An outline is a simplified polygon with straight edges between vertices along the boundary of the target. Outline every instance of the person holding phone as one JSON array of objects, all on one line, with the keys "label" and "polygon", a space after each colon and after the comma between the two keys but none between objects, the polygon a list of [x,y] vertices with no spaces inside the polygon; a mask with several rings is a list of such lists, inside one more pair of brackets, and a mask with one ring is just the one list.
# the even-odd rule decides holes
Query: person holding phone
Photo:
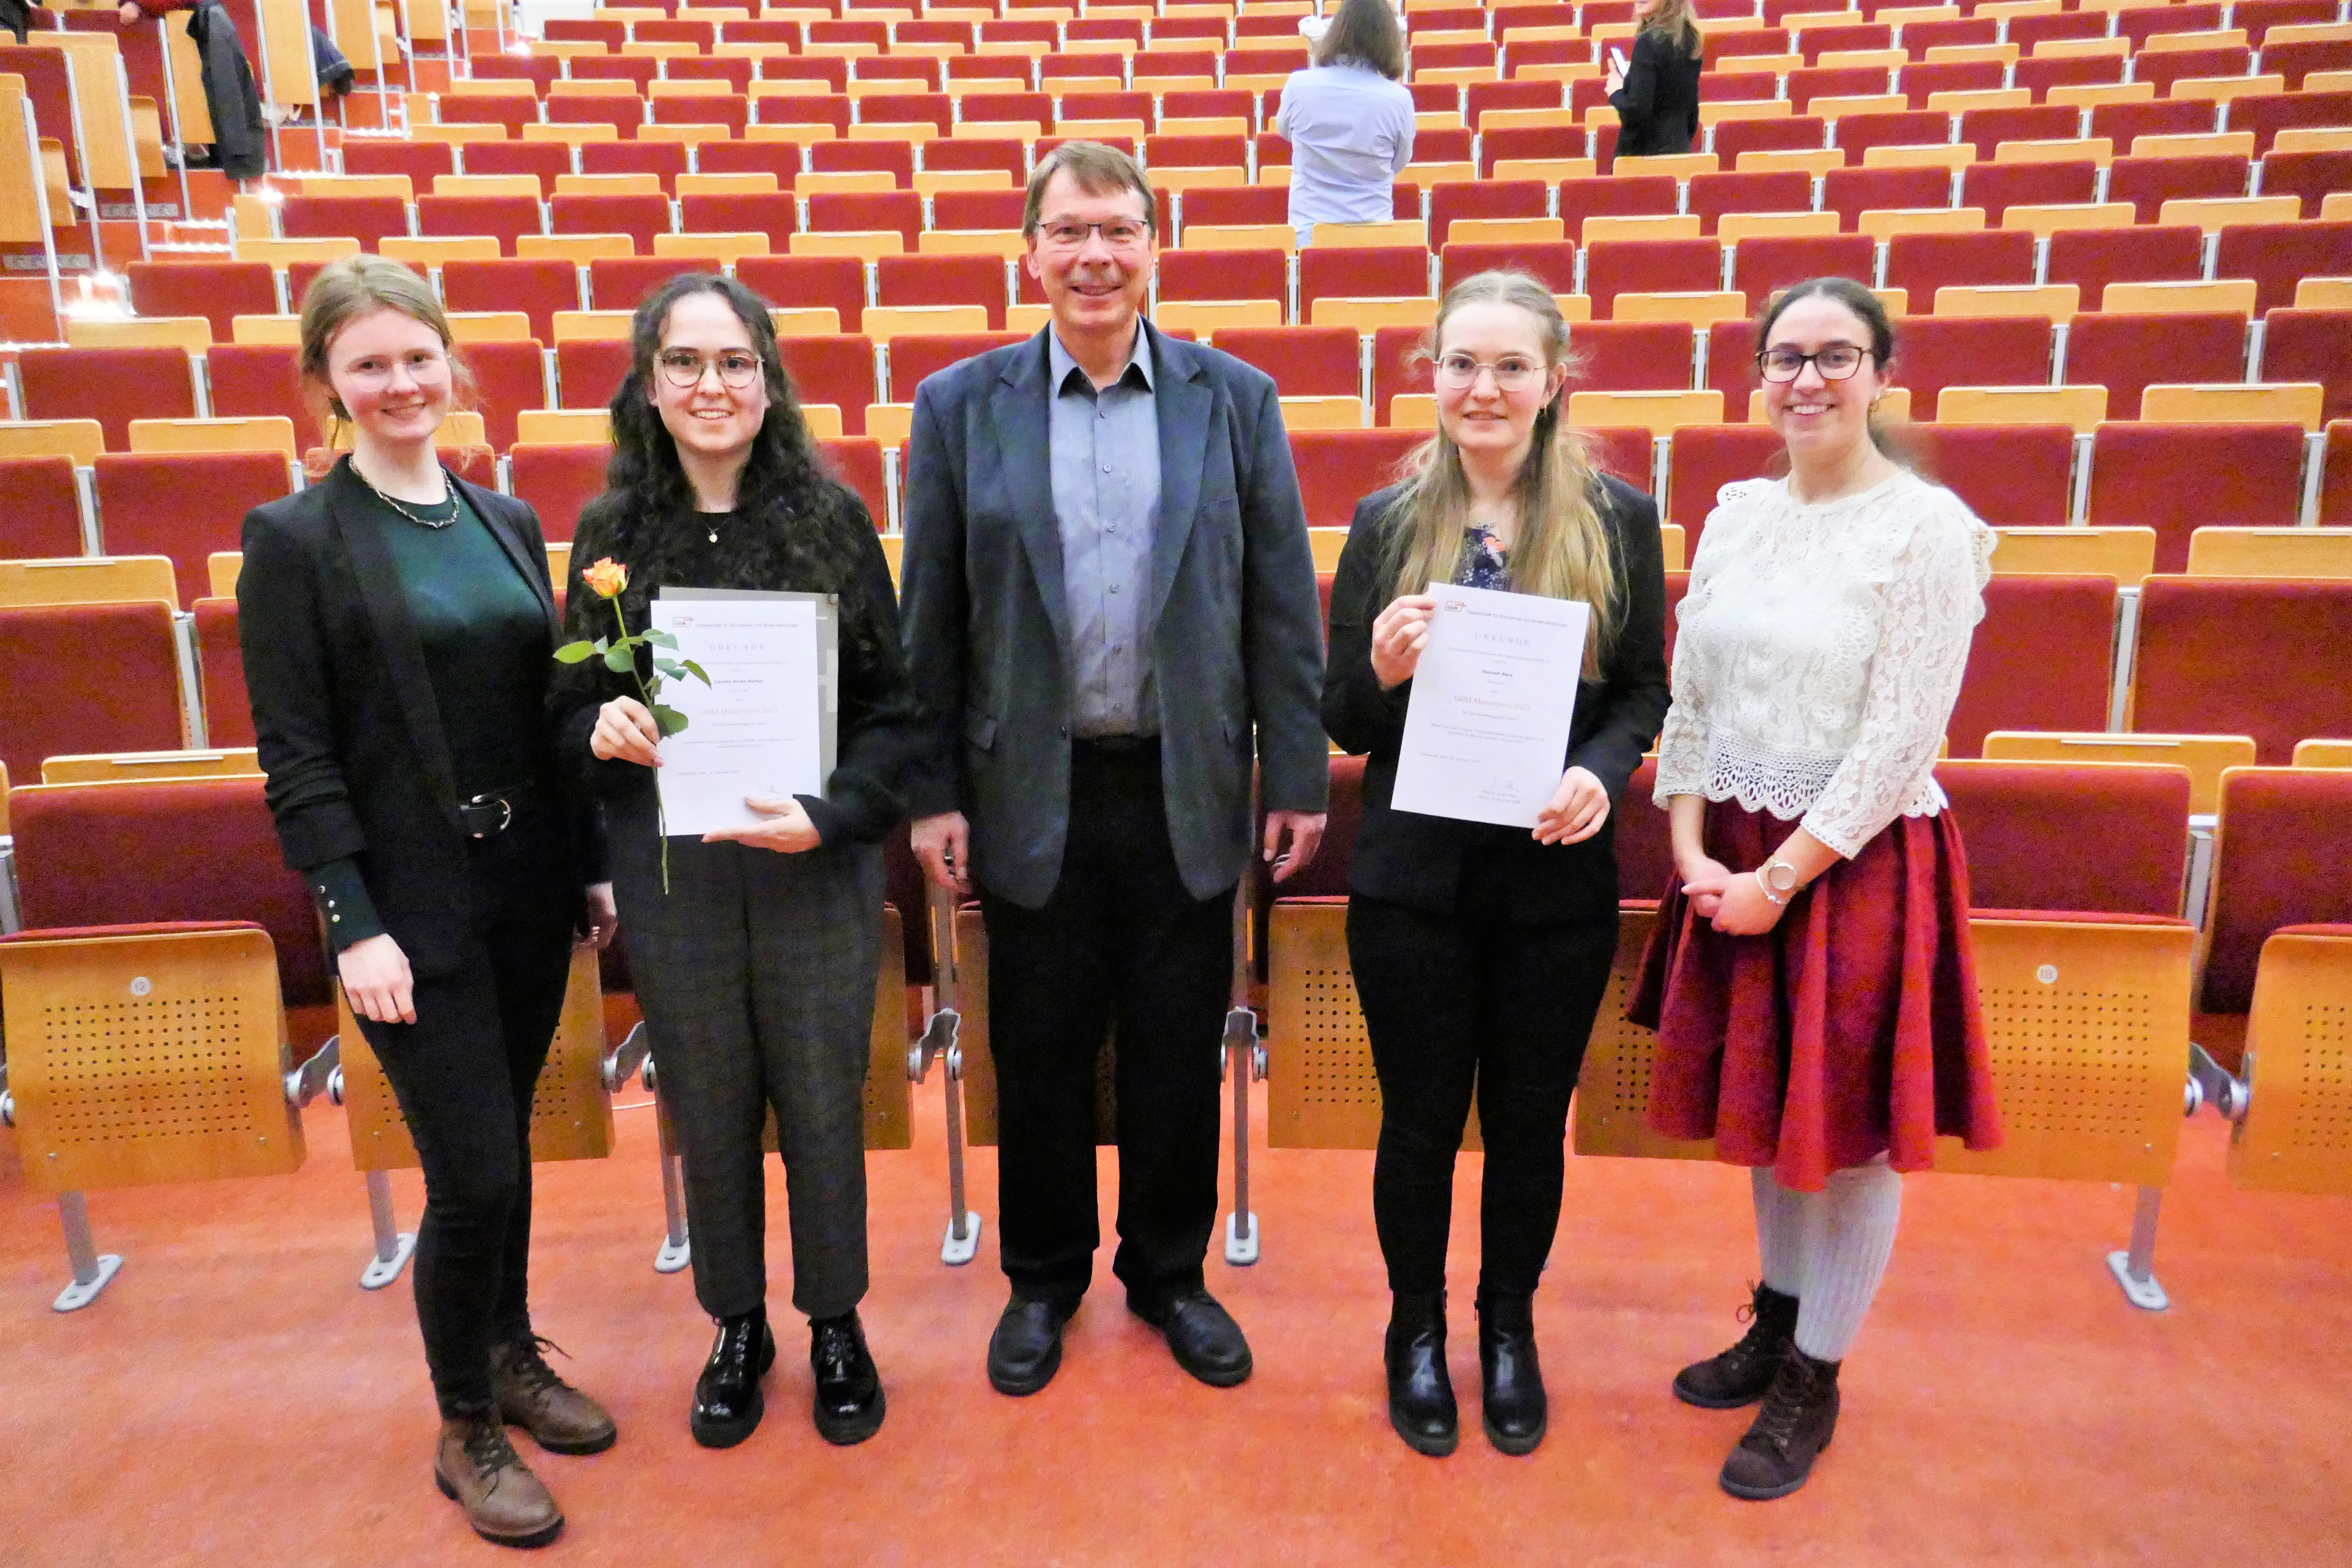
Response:
[{"label": "person holding phone", "polygon": [[1619,112],[1621,132],[1615,155],[1622,157],[1688,153],[1699,132],[1699,80],[1703,66],[1703,40],[1693,16],[1693,0],[1639,0],[1638,28],[1629,60],[1612,45],[1605,85],[1611,103]]}]

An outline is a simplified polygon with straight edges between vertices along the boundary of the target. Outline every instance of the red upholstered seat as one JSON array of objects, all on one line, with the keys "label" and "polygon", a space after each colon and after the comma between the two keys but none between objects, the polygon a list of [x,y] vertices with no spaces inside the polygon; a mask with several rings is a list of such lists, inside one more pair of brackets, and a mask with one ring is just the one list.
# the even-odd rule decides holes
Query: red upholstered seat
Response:
[{"label": "red upholstered seat", "polygon": [[1027,334],[1011,331],[979,333],[909,334],[895,337],[888,345],[889,402],[911,403],[922,380],[957,363],[997,348],[1026,341]]},{"label": "red upholstered seat", "polygon": [[880,172],[892,174],[899,189],[910,188],[914,168],[914,150],[911,143],[897,142],[862,142],[833,141],[811,144],[809,167],[812,172]]},{"label": "red upholstered seat", "polygon": [[1963,170],[1959,206],[1983,208],[1989,226],[1999,227],[2009,206],[2085,203],[2092,201],[2096,191],[2098,171],[2095,163],[2086,160],[2071,162],[1974,163]]},{"label": "red upholstered seat", "polygon": [[[2213,276],[2217,278],[2252,278],[2257,282],[2257,310],[2263,311],[2293,304],[2297,283],[2306,276],[2352,276],[2352,221],[2228,226],[2220,232]],[[2352,105],[2347,105],[2347,117],[2352,117]]]},{"label": "red upholstered seat", "polygon": [[596,310],[632,310],[673,278],[685,273],[719,273],[721,265],[716,257],[673,257],[639,256],[627,258],[594,258],[588,264],[590,306]]},{"label": "red upholstered seat", "polygon": [[518,443],[509,454],[512,492],[533,508],[546,540],[551,543],[568,542],[573,538],[581,509],[604,493],[611,447],[603,444],[543,444]]},{"label": "red upholstered seat", "polygon": [[2295,925],[2352,922],[2352,886],[2344,877],[2342,846],[2352,842],[2352,770],[2261,770],[2235,772],[2223,780],[2208,945],[2200,1004],[2202,1012],[2234,1014],[2249,1010],[2261,946],[2272,934]]},{"label": "red upholstered seat", "polygon": [[1754,318],[1716,321],[1707,328],[1702,359],[1704,373],[1703,386],[1724,393],[1726,420],[1736,423],[1747,420],[1752,410],[1752,399],[1761,384],[1755,366],[1756,330]]},{"label": "red upholstered seat", "polygon": [[444,302],[454,311],[522,310],[530,320],[532,335],[543,342],[554,342],[553,314],[583,309],[577,268],[571,261],[551,258],[501,258],[490,260],[452,260],[440,268]]},{"label": "red upholstered seat", "polygon": [[[922,165],[926,171],[994,171],[1003,173],[1014,186],[1025,182],[1026,171],[1023,144],[1017,138],[1003,138],[934,139],[922,143]],[[940,210],[939,197],[934,199],[934,227],[1019,226],[1018,213],[1011,225],[950,223]],[[968,101],[967,114],[971,107],[997,95],[975,95]]]},{"label": "red upholstered seat", "polygon": [[555,195],[548,205],[551,234],[624,234],[631,237],[638,256],[652,255],[655,235],[672,231],[669,201],[659,195]]},{"label": "red upholstered seat", "polygon": [[284,864],[258,776],[50,787],[16,796],[11,814],[20,868],[23,913],[26,928],[79,928],[169,922],[248,921],[268,930],[276,951],[283,999],[288,1005],[315,1005],[333,1000],[313,902],[302,878]]},{"label": "red upholstered seat", "polygon": [[1903,67],[1897,76],[1897,90],[1904,93],[1912,110],[1927,110],[1934,94],[1942,92],[1998,90],[2005,86],[2006,69],[1999,61],[1952,61],[1929,64],[1917,64]]},{"label": "red upholstered seat", "polygon": [[[2293,526],[2298,518],[2304,462],[2304,432],[2294,425],[2164,425],[2111,422],[2100,426],[2095,435],[2086,521],[2093,526],[2150,526],[2158,531],[2156,567],[2158,572],[2184,571],[2190,532],[2200,526]],[[2176,732],[2215,732],[2211,726],[2173,726]]]},{"label": "red upholstered seat", "polygon": [[1430,337],[1429,330],[1415,326],[1394,325],[1377,328],[1373,334],[1373,388],[1375,423],[1386,423],[1392,398],[1402,394],[1429,394],[1433,392],[1433,365],[1421,355]]},{"label": "red upholstered seat", "polygon": [[1378,428],[1351,430],[1292,431],[1288,437],[1309,527],[1348,527],[1351,522],[1359,500],[1394,481],[1399,463],[1429,437],[1424,431]]},{"label": "red upholstered seat", "polygon": [[[0,707],[0,760],[15,782],[37,780],[41,760],[51,755],[176,749],[184,742],[183,709],[171,606],[156,603],[0,607],[0,690],[12,694]],[[22,700],[30,691],[43,694],[43,700]]]},{"label": "red upholstered seat", "polygon": [[1943,424],[1907,424],[1898,438],[1927,477],[1952,489],[1991,526],[2064,526],[2070,512],[2074,441],[2073,429],[2064,426],[1975,426]]},{"label": "red upholstered seat", "polygon": [[[2163,202],[2174,199],[2239,196],[2246,193],[2248,174],[2248,160],[2233,155],[2206,156],[2122,156],[2110,164],[2105,201],[2133,203],[2136,223],[2151,226],[2159,220]],[[2308,216],[2317,216],[2315,205]]]},{"label": "red upholstered seat", "polygon": [[2352,416],[2352,310],[2276,309],[2266,314],[2260,378],[2265,381],[2321,383],[2326,388],[2325,418],[2335,422]]},{"label": "red upholstered seat", "polygon": [[1734,244],[1733,286],[1745,293],[1749,310],[1759,310],[1771,292],[1814,277],[1839,276],[1866,280],[1874,274],[1875,241],[1862,234],[1816,237],[1753,237],[1740,239]]},{"label": "red upholstered seat", "polygon": [[1988,732],[1997,730],[2096,731],[2106,724],[2112,684],[2112,653],[2117,599],[2116,583],[2105,576],[1996,575],[1984,590],[1986,617],[1976,626],[1959,699],[1946,729],[1953,756],[1977,755]]},{"label": "red upholstered seat", "polygon": [[[791,142],[719,142],[703,143],[695,153],[698,172],[706,174],[761,173],[776,175],[779,191],[791,192],[802,167],[798,148]],[[681,224],[683,232],[714,232],[689,219]]]},{"label": "red upholstered seat", "polygon": [[2043,385],[2051,380],[2052,323],[2044,317],[1985,318],[1969,317],[1931,318],[1913,314],[1896,324],[1901,383],[1911,390],[1911,416],[1916,421],[1934,418],[1937,395],[1944,386]]},{"label": "red upholstered seat", "polygon": [[2138,418],[2142,391],[2151,384],[2235,381],[2241,378],[2245,361],[2246,321],[2238,315],[2219,312],[2170,314],[2079,313],[2070,326],[2065,376],[2068,384],[2105,384],[2108,389],[2107,419],[2120,421]]},{"label": "red upholstered seat", "polygon": [[1717,240],[1704,239],[1633,239],[1600,241],[1586,247],[1586,292],[1591,297],[1594,317],[1606,321],[1613,308],[1615,296],[1622,291],[1713,291],[1721,286],[1721,249]]},{"label": "red upholstered seat", "polygon": [[558,406],[569,409],[589,409],[607,406],[632,368],[633,344],[624,340],[572,340],[557,345]]},{"label": "red upholstered seat", "polygon": [[1349,247],[1313,247],[1298,254],[1299,310],[1302,320],[1311,321],[1313,301],[1324,298],[1366,298],[1427,297],[1430,292],[1429,253],[1422,246]]},{"label": "red upholstered seat", "polygon": [[1288,259],[1280,249],[1194,251],[1166,249],[1161,252],[1157,275],[1159,299],[1163,302],[1243,300],[1272,300],[1286,303],[1288,292]]},{"label": "red upholstered seat", "polygon": [[61,456],[0,459],[0,560],[79,556],[83,550],[80,502],[72,459]]},{"label": "red upholstered seat", "polygon": [[543,353],[539,340],[522,340],[472,342],[462,347],[462,359],[473,376],[476,388],[475,406],[483,416],[486,439],[495,451],[502,452],[513,445],[518,433],[518,418],[520,412],[550,406]]},{"label": "red upholstered seat", "polygon": [[225,342],[232,337],[236,314],[275,314],[278,309],[273,271],[266,262],[214,261],[131,261],[127,268],[132,304],[141,316],[203,316],[210,322],[214,339]]},{"label": "red upholstered seat", "polygon": [[[1978,160],[1991,163],[2001,141],[2070,139],[2078,134],[2081,110],[2073,105],[2033,105],[1969,110],[1962,113],[1957,140],[1972,144]],[[1906,28],[1906,43],[1912,29]]]},{"label": "red upholstered seat", "polygon": [[1617,806],[1612,828],[1614,854],[1618,863],[1621,905],[1653,906],[1662,899],[1675,872],[1668,813],[1654,803],[1656,763],[1645,758],[1635,770]]},{"label": "red upholstered seat", "polygon": [[2202,277],[2204,236],[2196,226],[2151,226],[2145,224],[2131,227],[2061,230],[2050,236],[2045,280],[2053,283],[2074,283],[2078,287],[2080,309],[2088,312],[2102,308],[2105,286],[2119,281],[2188,281]]},{"label": "red upholstered seat", "polygon": [[1850,232],[1858,229],[1860,213],[1872,210],[1938,209],[1950,206],[1950,177],[1948,170],[1932,167],[1849,167],[1830,170],[1823,177],[1822,208],[1839,213],[1842,228]]},{"label": "red upholstered seat", "polygon": [[418,234],[432,237],[488,236],[498,240],[502,255],[514,256],[519,237],[543,233],[542,213],[539,200],[523,195],[425,195],[416,199]]},{"label": "red upholstered seat", "polygon": [[2326,446],[2319,511],[2319,522],[2332,526],[2352,525],[2352,421],[2340,420],[2330,423],[2326,431]]},{"label": "red upholstered seat", "polygon": [[887,528],[890,516],[890,487],[881,443],[870,437],[821,438],[817,444],[825,465],[836,478],[855,490],[864,502],[878,533]]},{"label": "red upholstered seat", "polygon": [[234,597],[196,597],[192,606],[200,660],[201,693],[207,743],[215,748],[254,746],[257,741],[246,684],[238,625],[238,604]]},{"label": "red upholstered seat", "polygon": [[[2284,764],[2300,739],[2352,734],[2352,580],[2231,579],[2153,575],[2144,582],[2133,683],[2132,728],[2146,732],[2242,734],[2254,738],[2262,763]],[[2328,847],[2329,858],[2340,861],[2347,838],[2340,837]]]},{"label": "red upholstered seat", "polygon": [[410,178],[413,194],[420,195],[430,190],[434,176],[457,173],[456,150],[450,143],[370,138],[352,138],[341,148],[343,171],[349,175],[401,174]]},{"label": "red upholstered seat", "polygon": [[292,345],[215,343],[206,355],[212,412],[218,417],[282,416],[292,420],[299,443],[313,441],[320,436],[318,415],[305,400],[300,380],[299,350]]},{"label": "red upholstered seat", "polygon": [[882,256],[877,262],[877,303],[885,306],[963,304],[977,303],[985,307],[991,331],[1003,330],[1008,294],[1005,263],[994,255]]},{"label": "red upholstered seat", "polygon": [[2090,913],[2170,919],[2179,917],[2186,869],[2190,781],[2185,769],[2161,764],[2098,764],[1963,760],[1939,763],[1936,774],[1948,797],[1967,851],[1970,902],[1979,911]]},{"label": "red upholstered seat", "polygon": [[1288,223],[1288,194],[1286,188],[1276,186],[1206,187],[1183,193],[1182,222],[1187,228],[1196,225],[1217,226]]},{"label": "red upholstered seat", "polygon": [[[1483,132],[1478,139],[1479,172],[1482,178],[1493,177],[1496,162],[1507,160],[1540,160],[1584,156],[1586,143],[1583,130],[1574,126],[1504,127]],[[1261,167],[1265,162],[1262,139],[1260,159]]]},{"label": "red upholstered seat", "polygon": [[1354,327],[1295,327],[1228,329],[1213,333],[1213,346],[1241,358],[1274,378],[1282,396],[1358,395],[1360,390],[1360,334]]},{"label": "red upholstered seat", "polygon": [[1686,211],[1701,216],[1703,233],[1715,234],[1718,218],[1725,214],[1808,211],[1812,209],[1812,176],[1801,171],[1700,173],[1690,179]]},{"label": "red upholstered seat", "polygon": [[1633,426],[1589,426],[1581,428],[1591,467],[1648,494],[1654,489],[1655,437],[1647,427]]},{"label": "red upholstered seat", "polygon": [[[1849,166],[1863,166],[1868,149],[1879,146],[1934,144],[1950,142],[1950,117],[1942,111],[1875,112],[1842,116],[1835,125],[1837,146],[1845,152]],[[1798,111],[1805,111],[1801,102]]]},{"label": "red upholstered seat", "polygon": [[2021,230],[1985,230],[1977,233],[1895,235],[1888,240],[1886,286],[1907,289],[1907,300],[1924,311],[1931,310],[1937,289],[1948,286],[1993,286],[2031,284],[2034,280],[2035,237]]},{"label": "red upholstered seat", "polygon": [[2352,124],[2352,89],[2248,95],[2231,100],[2228,107],[2228,124],[2231,129],[2254,131],[2256,156],[2269,154],[2277,132],[2284,129],[2334,127]]},{"label": "red upholstered seat", "polygon": [[407,236],[410,232],[407,203],[396,196],[288,195],[279,205],[279,233],[286,237],[331,237],[345,236],[358,238],[365,249],[375,250],[386,236]]},{"label": "red upholstered seat", "polygon": [[95,468],[95,488],[106,552],[113,555],[162,554],[173,559],[180,600],[191,603],[209,593],[208,556],[213,552],[240,550],[244,516],[253,509],[290,493],[289,464],[277,453],[192,453],[184,454],[100,454]]},{"label": "red upholstered seat", "polygon": [[1574,388],[1606,390],[1682,390],[1690,387],[1695,339],[1689,326],[1676,321],[1612,321],[1574,324],[1570,330],[1571,346],[1583,359],[1571,382]]},{"label": "red upholstered seat", "polygon": [[1783,446],[1778,434],[1766,425],[1728,424],[1718,426],[1685,426],[1672,432],[1664,521],[1682,525],[1685,531],[1685,561],[1695,554],[1707,517],[1723,485],[1766,475]]},{"label": "red upholstered seat", "polygon": [[864,435],[866,406],[879,401],[872,342],[861,333],[784,338],[779,344],[785,368],[803,404],[833,404],[841,408],[845,435]]},{"label": "red upholstered seat", "polygon": [[683,143],[628,141],[614,142],[589,142],[580,147],[581,173],[587,174],[654,174],[659,178],[664,195],[673,195],[677,176],[688,172],[687,150]]},{"label": "red upholstered seat", "polygon": [[17,366],[25,416],[33,419],[93,418],[100,424],[108,450],[128,450],[128,424],[134,418],[196,416],[192,361],[186,350],[171,346],[140,347],[32,347],[18,351]]},{"label": "red upholstered seat", "polygon": [[1524,270],[1544,281],[1556,293],[1574,292],[1576,246],[1570,242],[1454,242],[1444,246],[1441,254],[1440,295],[1463,279],[1481,271],[1502,268]]},{"label": "red upholstered seat", "polygon": [[1594,216],[1649,216],[1673,214],[1677,210],[1678,186],[1674,176],[1659,174],[1630,174],[1570,178],[1559,182],[1557,215],[1562,218],[1567,239],[1579,241],[1583,218]]},{"label": "red upholstered seat", "polygon": [[[2293,194],[2300,197],[2304,219],[2318,219],[2326,195],[2352,190],[2352,150],[2326,151],[2273,152],[2262,161],[2262,190],[2264,195]],[[2347,56],[2344,69],[2352,70],[2352,38],[2335,45]]]},{"label": "red upholstered seat", "polygon": [[[937,230],[1018,230],[1022,226],[1026,199],[1022,190],[942,191],[932,197],[933,228]],[[1173,251],[1163,251],[1161,260],[1163,266]]]},{"label": "red upholstered seat", "polygon": [[[1745,151],[1815,150],[1826,146],[1826,122],[1818,117],[1798,115],[1783,119],[1731,121],[1716,127],[1715,146],[1719,164],[1725,168],[1736,168],[1738,155]],[[1711,50],[1720,47],[1717,40],[1710,38],[1707,47]]]},{"label": "red upholstered seat", "polygon": [[856,331],[861,323],[865,298],[864,266],[854,257],[773,255],[740,258],[736,264],[736,278],[776,308],[834,308],[845,333]]},{"label": "red upholstered seat", "polygon": [[2089,135],[2111,142],[2116,152],[2127,153],[2137,136],[2158,134],[2200,134],[2218,129],[2218,106],[2208,100],[2197,99],[2159,99],[2152,100],[2100,104],[2092,109]]},{"label": "red upholstered seat", "polygon": [[921,198],[911,191],[861,193],[820,193],[806,198],[809,229],[820,232],[860,232],[895,230],[902,236],[907,252],[915,252],[923,223]]},{"label": "red upholstered seat", "polygon": [[[541,198],[551,197],[557,177],[573,172],[571,150],[561,142],[508,142],[469,144],[465,151],[465,172],[469,174],[529,174],[540,180]],[[421,205],[426,193],[420,188],[416,194]]]}]

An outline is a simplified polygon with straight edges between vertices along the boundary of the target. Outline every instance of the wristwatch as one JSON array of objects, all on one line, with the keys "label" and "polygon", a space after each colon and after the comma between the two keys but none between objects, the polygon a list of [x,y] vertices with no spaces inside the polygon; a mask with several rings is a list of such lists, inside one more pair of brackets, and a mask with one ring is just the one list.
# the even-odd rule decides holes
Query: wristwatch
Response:
[{"label": "wristwatch", "polygon": [[1755,869],[1754,876],[1769,901],[1778,906],[1786,906],[1800,887],[1800,874],[1795,867],[1774,857]]}]

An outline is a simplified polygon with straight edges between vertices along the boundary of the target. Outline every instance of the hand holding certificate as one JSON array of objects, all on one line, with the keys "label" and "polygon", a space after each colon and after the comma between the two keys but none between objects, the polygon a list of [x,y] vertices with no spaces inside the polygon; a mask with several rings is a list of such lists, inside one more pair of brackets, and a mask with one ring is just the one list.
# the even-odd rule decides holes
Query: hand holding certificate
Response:
[{"label": "hand holding certificate", "polygon": [[822,600],[816,595],[779,594],[702,594],[670,589],[651,605],[653,627],[675,639],[677,655],[712,671],[708,687],[679,686],[672,699],[688,723],[663,740],[657,777],[667,833],[700,836],[760,826],[768,820],[748,804],[750,796],[782,801],[798,795],[823,795],[828,765],[824,666],[828,640],[821,636]]},{"label": "hand holding certificate", "polygon": [[1590,605],[1578,602],[1433,583],[1428,592],[1436,604],[1414,674],[1391,805],[1397,810],[1533,829],[1560,784],[1590,623]]}]

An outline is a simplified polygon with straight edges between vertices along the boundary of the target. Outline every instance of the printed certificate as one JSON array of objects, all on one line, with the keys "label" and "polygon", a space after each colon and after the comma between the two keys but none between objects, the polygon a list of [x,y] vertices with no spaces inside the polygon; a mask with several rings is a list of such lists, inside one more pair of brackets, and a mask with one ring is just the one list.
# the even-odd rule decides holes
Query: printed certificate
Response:
[{"label": "printed certificate", "polygon": [[1433,583],[1427,591],[1437,603],[1412,683],[1392,801],[1394,809],[1530,829],[1559,785],[1564,765],[1591,611],[1585,603]]},{"label": "printed certificate", "polygon": [[694,661],[709,674],[709,686],[689,677],[666,679],[660,700],[688,717],[688,727],[661,742],[662,766],[656,772],[668,834],[699,836],[719,828],[755,826],[762,819],[744,804],[746,796],[823,795],[833,765],[837,719],[837,607],[826,595],[667,589],[651,605],[652,627],[676,637],[678,647],[664,656]]}]

